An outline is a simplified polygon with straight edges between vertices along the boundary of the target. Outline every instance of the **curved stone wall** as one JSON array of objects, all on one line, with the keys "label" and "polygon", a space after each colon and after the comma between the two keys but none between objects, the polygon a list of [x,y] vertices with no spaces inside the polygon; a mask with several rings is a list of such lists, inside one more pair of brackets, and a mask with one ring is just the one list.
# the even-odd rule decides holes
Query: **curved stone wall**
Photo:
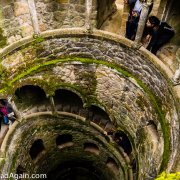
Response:
[{"label": "curved stone wall", "polygon": [[[94,166],[99,168],[100,171],[103,171],[105,179],[109,179],[111,176],[114,179],[125,179],[129,176],[123,168],[127,166],[123,159],[122,155],[112,146],[115,146],[107,143],[109,143],[105,137],[99,132],[95,128],[91,127],[80,119],[66,114],[54,117],[47,113],[43,113],[45,114],[32,115],[29,118],[23,119],[23,121],[14,128],[13,136],[12,140],[8,142],[10,149],[8,157],[3,169],[2,173],[9,172],[15,172],[19,164],[25,169],[27,174],[40,173],[46,173],[52,170],[57,166],[62,163],[73,159],[81,161],[90,161],[90,158]],[[30,156],[29,151],[33,143],[37,139],[42,139],[45,149],[42,155],[41,153],[38,158],[32,160]],[[62,134],[71,134],[73,137],[73,144],[69,146],[58,149],[56,143],[56,138]],[[83,144],[88,142],[96,144],[99,149],[99,153],[95,154],[89,151],[85,152]],[[113,158],[116,162],[118,166],[118,170],[115,174],[112,170],[107,168],[107,161],[108,157]],[[19,146],[25,147],[18,150]],[[96,133],[96,137],[92,135]]]},{"label": "curved stone wall", "polygon": [[[137,156],[139,169],[139,178],[154,178],[160,170],[171,170],[178,148],[178,140],[179,130],[178,113],[175,106],[176,102],[171,87],[166,79],[168,77],[163,70],[158,67],[153,57],[149,58],[145,50],[142,49],[138,51],[130,48],[131,42],[122,38],[120,40],[115,36],[108,35],[100,31],[96,31],[92,34],[88,34],[84,29],[69,30],[67,29],[63,31],[53,31],[47,32],[38,37],[25,39],[4,49],[1,54],[2,59],[1,64],[1,97],[14,96],[15,91],[25,85],[38,85],[45,91],[47,96],[54,96],[56,90],[60,88],[67,88],[78,92],[83,99],[84,106],[97,105],[106,111],[115,127],[120,129],[127,133],[133,145],[135,155]],[[19,110],[21,115],[23,110]],[[157,129],[152,127],[155,125]],[[149,123],[153,121],[154,124]]]}]

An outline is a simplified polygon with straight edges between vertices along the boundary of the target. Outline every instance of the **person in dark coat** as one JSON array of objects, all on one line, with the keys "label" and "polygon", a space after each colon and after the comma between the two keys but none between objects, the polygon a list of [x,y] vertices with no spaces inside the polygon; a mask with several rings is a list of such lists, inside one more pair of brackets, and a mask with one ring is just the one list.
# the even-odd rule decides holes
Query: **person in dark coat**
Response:
[{"label": "person in dark coat", "polygon": [[160,22],[160,21],[157,17],[153,16],[150,16],[147,21],[146,24],[146,28],[149,29],[149,33],[150,41],[147,47],[147,49],[153,53],[154,54],[156,54],[159,49],[165,44],[173,37],[175,33],[172,27],[170,26],[165,22]]},{"label": "person in dark coat", "polygon": [[138,25],[140,15],[142,7],[142,2],[141,4],[140,0],[124,0],[124,2],[128,4],[130,8],[130,9],[127,22],[126,23],[126,33],[125,37],[131,40],[134,40],[135,38],[136,33]]}]

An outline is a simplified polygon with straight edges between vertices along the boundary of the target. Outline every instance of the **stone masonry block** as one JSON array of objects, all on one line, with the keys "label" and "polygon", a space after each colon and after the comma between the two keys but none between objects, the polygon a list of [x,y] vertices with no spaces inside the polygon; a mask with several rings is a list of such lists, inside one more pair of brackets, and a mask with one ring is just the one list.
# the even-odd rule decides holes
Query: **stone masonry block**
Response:
[{"label": "stone masonry block", "polygon": [[15,16],[19,16],[24,14],[28,14],[29,12],[29,8],[27,3],[20,2],[16,2],[15,4],[14,2],[14,12]]},{"label": "stone masonry block", "polygon": [[3,14],[5,19],[10,19],[14,17],[14,13],[12,7],[13,6],[7,5],[9,6],[5,6],[3,9]]}]

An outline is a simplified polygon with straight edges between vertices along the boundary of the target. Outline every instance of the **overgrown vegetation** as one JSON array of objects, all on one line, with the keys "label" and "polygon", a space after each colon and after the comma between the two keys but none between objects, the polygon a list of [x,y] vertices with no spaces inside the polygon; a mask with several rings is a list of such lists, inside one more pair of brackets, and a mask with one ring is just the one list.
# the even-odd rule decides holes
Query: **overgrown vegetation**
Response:
[{"label": "overgrown vegetation", "polygon": [[180,180],[180,172],[167,174],[164,172],[158,176],[155,180]]},{"label": "overgrown vegetation", "polygon": [[1,27],[0,30],[0,48],[2,48],[7,45],[7,41],[6,37],[3,36],[3,31]]}]

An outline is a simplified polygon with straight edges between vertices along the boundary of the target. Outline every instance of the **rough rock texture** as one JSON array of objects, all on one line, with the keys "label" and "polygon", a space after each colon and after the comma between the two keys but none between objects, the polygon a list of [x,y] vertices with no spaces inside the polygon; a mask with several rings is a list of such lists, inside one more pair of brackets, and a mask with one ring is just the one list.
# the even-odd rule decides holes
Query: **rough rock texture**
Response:
[{"label": "rough rock texture", "polygon": [[[170,79],[176,67],[172,71],[164,72],[165,67],[159,67],[158,59],[143,48],[139,50],[131,48],[132,42],[107,32],[102,32],[95,29],[96,25],[100,26],[116,9],[114,0],[97,1],[93,0],[23,0],[9,1],[0,1],[0,49],[12,43],[12,45],[0,50],[0,99],[11,99],[17,112],[19,121],[8,131],[1,148],[0,168],[2,172],[16,172],[17,166],[21,165],[29,170],[29,173],[42,172],[55,169],[47,162],[55,162],[54,166],[65,157],[73,158],[83,156],[86,160],[93,159],[95,166],[105,170],[107,179],[132,179],[132,176],[142,179],[153,180],[161,170],[171,171],[174,166],[179,167],[176,161],[179,149],[179,107],[178,96],[173,89]],[[72,104],[77,101],[72,98],[73,103],[57,104],[57,92],[62,88],[73,92],[83,99],[81,107]],[[108,124],[111,130],[118,131],[123,130],[130,142],[133,150],[129,155],[108,133]],[[73,135],[73,143],[63,145],[66,149],[62,156],[58,153],[60,148],[55,145],[56,135],[67,132]],[[36,160],[30,160],[29,151],[34,141],[39,138],[43,140],[45,148]],[[83,147],[89,138],[99,148],[91,149],[91,153],[95,151],[97,158],[84,151]],[[157,14],[164,10],[167,2],[157,0],[153,10]],[[45,98],[35,104],[32,93],[37,91],[36,87],[40,87],[40,94],[36,94],[35,99],[43,94]],[[23,90],[26,86],[36,88],[33,92]],[[103,118],[99,118],[102,111],[106,114]],[[100,113],[92,111],[94,105]],[[82,119],[82,123],[76,123],[77,119]],[[136,168],[132,166],[134,159],[136,163]],[[68,113],[74,113],[71,118]],[[68,119],[62,120],[62,115]],[[17,94],[21,90],[21,97]],[[53,138],[54,142],[48,140]],[[30,117],[35,117],[33,121]],[[73,151],[70,146],[74,147]],[[109,158],[113,159],[108,162]],[[18,149],[23,144],[22,148]]]},{"label": "rough rock texture", "polygon": [[3,29],[3,34],[7,39],[7,43],[11,44],[12,43],[22,38],[33,34],[33,29],[30,14],[28,4],[25,0],[24,0],[20,2],[9,3],[7,2],[5,3],[6,5],[2,7],[0,7],[1,16],[0,17],[1,26]]}]

